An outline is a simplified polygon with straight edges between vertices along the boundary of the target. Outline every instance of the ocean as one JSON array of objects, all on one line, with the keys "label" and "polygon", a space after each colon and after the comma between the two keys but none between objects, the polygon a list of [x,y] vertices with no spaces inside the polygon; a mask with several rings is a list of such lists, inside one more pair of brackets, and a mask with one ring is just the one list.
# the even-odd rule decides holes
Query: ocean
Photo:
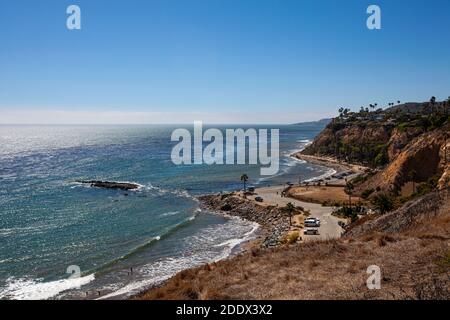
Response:
[{"label": "ocean", "polygon": [[[241,174],[246,173],[250,179],[248,184],[256,186],[272,185],[309,179],[326,174],[330,170],[294,159],[289,154],[303,148],[322,130],[323,125],[305,125],[261,126],[223,126],[217,128],[280,128],[280,172],[272,177],[261,177],[259,165],[173,165],[170,156],[172,148],[176,143],[170,140],[172,131],[178,127],[191,127],[154,125],[144,126],[0,126],[0,299],[112,299],[125,298],[168,278],[181,270],[228,257],[239,244],[254,237],[257,227],[254,223],[201,210],[195,196],[242,189]],[[79,179],[135,182],[142,186],[136,191],[103,190],[76,183]]]}]

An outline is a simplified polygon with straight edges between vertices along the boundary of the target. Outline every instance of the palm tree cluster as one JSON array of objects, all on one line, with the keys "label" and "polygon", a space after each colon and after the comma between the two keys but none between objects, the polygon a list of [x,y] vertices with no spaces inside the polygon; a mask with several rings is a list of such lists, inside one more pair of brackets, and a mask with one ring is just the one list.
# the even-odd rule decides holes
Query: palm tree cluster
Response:
[{"label": "palm tree cluster", "polygon": [[339,117],[341,118],[345,116],[347,116],[350,111],[350,109],[348,108],[340,107],[338,111],[339,113]]},{"label": "palm tree cluster", "polygon": [[[443,111],[443,113],[447,116],[448,116],[448,112],[450,108],[450,97],[447,98],[447,100],[445,100],[439,103],[436,103],[435,98],[433,96],[430,100],[430,107],[433,106],[433,108],[436,104],[438,107],[437,109]],[[432,103],[433,97],[434,99],[434,101]]]}]

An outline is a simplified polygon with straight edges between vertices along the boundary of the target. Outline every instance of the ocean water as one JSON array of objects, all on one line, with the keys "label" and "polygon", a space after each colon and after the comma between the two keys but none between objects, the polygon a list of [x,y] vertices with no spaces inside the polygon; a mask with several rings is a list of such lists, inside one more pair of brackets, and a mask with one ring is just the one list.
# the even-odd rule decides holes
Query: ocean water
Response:
[{"label": "ocean water", "polygon": [[[136,293],[167,278],[184,269],[225,258],[243,241],[254,237],[257,226],[253,223],[200,210],[196,195],[241,189],[240,175],[245,172],[250,178],[249,185],[271,185],[310,179],[325,174],[328,169],[302,162],[289,157],[292,152],[301,149],[321,131],[323,127],[308,125],[264,126],[264,128],[280,128],[280,172],[272,177],[260,177],[258,165],[174,165],[169,157],[175,142],[169,141],[174,126],[155,126],[0,126],[0,299],[72,299],[123,298]],[[136,191],[120,191],[92,188],[73,182],[78,179],[138,182],[142,187]],[[71,275],[72,270],[80,270],[79,277]]]}]

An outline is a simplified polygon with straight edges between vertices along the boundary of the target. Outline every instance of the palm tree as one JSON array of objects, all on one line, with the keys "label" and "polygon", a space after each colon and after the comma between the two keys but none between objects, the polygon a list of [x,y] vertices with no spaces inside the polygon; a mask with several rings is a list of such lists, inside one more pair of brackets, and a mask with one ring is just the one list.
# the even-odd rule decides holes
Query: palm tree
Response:
[{"label": "palm tree", "polygon": [[400,104],[402,102],[399,100],[398,99],[397,104]]},{"label": "palm tree", "polygon": [[434,112],[434,106],[436,102],[436,97],[434,96],[432,96],[430,100],[431,111]]},{"label": "palm tree", "polygon": [[351,182],[346,180],[345,192],[348,193],[349,197],[349,205],[351,208],[351,199],[354,188],[354,186]]},{"label": "palm tree", "polygon": [[350,111],[350,109],[349,108],[345,108],[343,111],[343,113],[346,117]]},{"label": "palm tree", "polygon": [[295,210],[295,206],[290,202],[283,208],[283,212],[284,211],[288,214],[289,218],[289,221],[291,227],[292,225],[292,217],[293,213]]},{"label": "palm tree", "polygon": [[243,181],[244,188],[244,192],[246,192],[246,183],[249,179],[249,178],[247,174],[242,174],[240,178],[241,181]]}]

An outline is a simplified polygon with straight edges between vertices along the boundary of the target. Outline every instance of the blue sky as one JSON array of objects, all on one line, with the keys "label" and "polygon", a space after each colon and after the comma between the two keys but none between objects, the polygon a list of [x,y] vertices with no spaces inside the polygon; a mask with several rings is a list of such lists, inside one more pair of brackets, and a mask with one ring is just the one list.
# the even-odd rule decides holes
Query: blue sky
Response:
[{"label": "blue sky", "polygon": [[[448,0],[417,1],[303,0],[113,0],[46,0],[42,1],[0,0],[0,115],[0,122],[65,122],[68,118],[80,123],[96,117],[99,122],[172,121],[177,114],[176,122],[201,117],[213,122],[240,120],[244,122],[292,122],[317,119],[333,115],[341,105],[355,109],[376,101],[380,106],[392,101],[424,101],[434,94],[439,100],[450,96],[450,4]],[[382,11],[382,30],[373,31],[366,29],[366,10],[369,4],[378,4]],[[70,31],[66,27],[66,7],[71,4],[79,5],[82,13],[82,29]]]}]

